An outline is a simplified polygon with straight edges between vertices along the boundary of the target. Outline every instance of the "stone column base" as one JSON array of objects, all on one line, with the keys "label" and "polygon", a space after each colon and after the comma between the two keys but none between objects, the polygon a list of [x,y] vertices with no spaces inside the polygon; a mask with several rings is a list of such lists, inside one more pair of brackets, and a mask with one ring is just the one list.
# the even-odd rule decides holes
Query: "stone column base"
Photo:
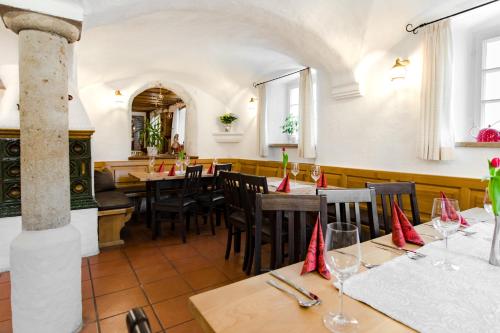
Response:
[{"label": "stone column base", "polygon": [[10,254],[11,270],[11,301],[13,330],[17,333],[59,333],[78,332],[82,326],[81,279],[81,244],[80,234],[77,229],[69,225],[60,228],[37,231],[23,231],[11,244]]}]

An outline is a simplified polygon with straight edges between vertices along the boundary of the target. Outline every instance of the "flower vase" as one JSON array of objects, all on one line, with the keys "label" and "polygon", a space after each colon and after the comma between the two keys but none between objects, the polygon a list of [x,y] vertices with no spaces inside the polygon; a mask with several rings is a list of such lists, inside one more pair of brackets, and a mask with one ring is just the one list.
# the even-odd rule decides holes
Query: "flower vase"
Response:
[{"label": "flower vase", "polygon": [[224,124],[224,131],[226,132],[230,132],[231,130],[231,126],[232,128],[231,124]]},{"label": "flower vase", "polygon": [[491,249],[489,263],[492,265],[496,266],[500,266],[500,216],[495,216],[495,222],[494,233],[493,233]]}]

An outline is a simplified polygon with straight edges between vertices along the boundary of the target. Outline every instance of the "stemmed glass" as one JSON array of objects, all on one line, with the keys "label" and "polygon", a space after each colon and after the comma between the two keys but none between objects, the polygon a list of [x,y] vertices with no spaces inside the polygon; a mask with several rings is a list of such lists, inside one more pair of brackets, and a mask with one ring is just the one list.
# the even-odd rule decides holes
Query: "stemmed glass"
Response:
[{"label": "stemmed glass", "polygon": [[321,173],[321,170],[319,165],[314,165],[311,170],[311,178],[315,181],[313,182],[317,182],[320,177]]},{"label": "stemmed glass", "polygon": [[149,158],[148,167],[148,171],[149,173],[153,173],[156,171],[154,170],[155,164],[155,158],[156,157],[152,156]]},{"label": "stemmed glass", "polygon": [[[355,331],[358,324],[357,320],[346,315],[343,308],[343,285],[345,281],[359,270],[361,259],[361,250],[359,236],[357,227],[351,224],[346,223],[336,222],[327,225],[325,245],[325,256],[326,262],[330,271],[336,278],[339,283],[340,309],[338,313],[330,312],[323,316],[323,321],[326,328],[333,332],[344,332]],[[340,252],[334,251],[338,249],[345,249]]]},{"label": "stemmed glass", "polygon": [[179,158],[177,158],[175,162],[175,163],[177,167],[180,171],[181,175],[183,172],[183,161]]},{"label": "stemmed glass", "polygon": [[294,175],[294,183],[296,186],[296,177],[300,172],[300,167],[299,163],[295,162],[293,162],[292,165],[291,173]]},{"label": "stemmed glass", "polygon": [[459,269],[459,266],[451,263],[447,257],[448,247],[448,237],[459,230],[460,226],[460,218],[458,201],[454,199],[435,198],[433,202],[432,215],[432,222],[434,227],[443,237],[445,241],[445,245],[446,253],[444,258],[434,262],[434,265],[450,271],[454,271]]},{"label": "stemmed glass", "polygon": [[187,155],[185,155],[184,162],[185,166],[188,167],[190,163],[190,157]]},{"label": "stemmed glass", "polygon": [[492,203],[489,194],[489,190],[487,186],[485,189],[485,192],[483,200],[483,206],[485,210],[489,215],[493,215]]}]

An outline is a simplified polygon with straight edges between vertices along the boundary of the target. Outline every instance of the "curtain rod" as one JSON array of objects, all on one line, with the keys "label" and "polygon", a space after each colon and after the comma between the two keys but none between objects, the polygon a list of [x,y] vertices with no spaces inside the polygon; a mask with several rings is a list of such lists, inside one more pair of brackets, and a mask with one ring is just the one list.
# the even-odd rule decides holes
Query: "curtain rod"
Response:
[{"label": "curtain rod", "polygon": [[299,73],[310,68],[311,67],[307,67],[300,70],[290,73],[274,78],[269,80],[257,83],[253,83],[253,87],[255,88],[260,85],[277,80],[291,75]]},{"label": "curtain rod", "polygon": [[423,23],[414,28],[412,24],[407,24],[406,29],[407,32],[412,32],[413,34],[417,34],[419,29],[428,25],[459,15],[479,8],[490,4],[498,1],[499,0],[494,0],[476,6],[471,8],[466,9],[456,13],[440,18],[429,22]]}]

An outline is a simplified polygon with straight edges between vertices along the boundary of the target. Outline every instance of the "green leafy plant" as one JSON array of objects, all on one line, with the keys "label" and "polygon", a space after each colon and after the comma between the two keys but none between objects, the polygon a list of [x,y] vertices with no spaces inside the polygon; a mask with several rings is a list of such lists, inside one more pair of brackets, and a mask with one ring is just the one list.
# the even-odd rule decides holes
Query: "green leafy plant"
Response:
[{"label": "green leafy plant", "polygon": [[488,161],[490,175],[489,180],[488,190],[492,205],[493,212],[495,216],[500,216],[500,158],[496,157]]},{"label": "green leafy plant", "polygon": [[290,114],[286,117],[284,124],[281,126],[282,132],[282,133],[286,134],[291,135],[295,134],[298,130],[298,121],[294,115]]},{"label": "green leafy plant", "polygon": [[239,118],[235,115],[231,113],[225,113],[219,117],[220,122],[225,125],[229,125],[231,124]]},{"label": "green leafy plant", "polygon": [[161,133],[161,122],[158,120],[152,122],[148,120],[146,120],[144,127],[145,128],[141,130],[140,135],[141,141],[145,141],[147,147],[156,147],[160,152],[163,148],[165,140]]}]

